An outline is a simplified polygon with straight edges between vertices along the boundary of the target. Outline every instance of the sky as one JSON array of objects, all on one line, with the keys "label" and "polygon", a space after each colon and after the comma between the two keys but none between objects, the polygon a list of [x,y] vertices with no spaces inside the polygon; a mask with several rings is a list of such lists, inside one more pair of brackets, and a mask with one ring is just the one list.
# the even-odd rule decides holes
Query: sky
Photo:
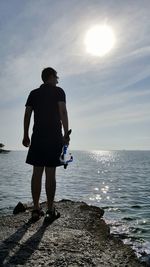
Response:
[{"label": "sky", "polygon": [[[0,142],[4,144],[6,149],[17,150],[26,149],[22,146],[23,128],[23,119],[26,100],[30,91],[42,85],[41,74],[42,69],[49,66],[56,69],[59,77],[59,86],[65,90],[69,117],[69,124],[72,131],[70,149],[79,150],[150,150],[150,21],[149,16],[150,0],[81,0],[27,0],[23,1],[17,0],[0,0],[0,34],[1,38],[0,49]],[[84,41],[86,32],[94,25],[105,25],[112,27],[115,37],[115,44],[111,51],[104,56],[93,56],[87,52]],[[31,135],[33,120],[32,119],[30,130]]]}]

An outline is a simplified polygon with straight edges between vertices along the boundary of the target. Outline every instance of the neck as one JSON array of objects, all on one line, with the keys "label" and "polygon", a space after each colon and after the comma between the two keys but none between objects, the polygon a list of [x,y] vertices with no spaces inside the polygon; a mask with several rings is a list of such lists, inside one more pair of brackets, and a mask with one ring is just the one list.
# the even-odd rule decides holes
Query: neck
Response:
[{"label": "neck", "polygon": [[52,86],[56,86],[56,84],[52,81],[46,81],[48,82],[44,83],[46,85],[47,84]]}]

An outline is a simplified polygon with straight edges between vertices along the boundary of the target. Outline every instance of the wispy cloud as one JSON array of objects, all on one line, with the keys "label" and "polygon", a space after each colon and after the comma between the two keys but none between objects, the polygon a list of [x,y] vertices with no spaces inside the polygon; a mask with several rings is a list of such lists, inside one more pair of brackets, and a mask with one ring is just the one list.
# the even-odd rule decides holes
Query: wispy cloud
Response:
[{"label": "wispy cloud", "polygon": [[[8,111],[12,110],[12,121],[16,115],[15,110],[21,111],[29,91],[39,86],[41,82],[40,76],[42,68],[50,65],[57,69],[60,77],[60,85],[66,90],[69,110],[71,115],[70,119],[74,127],[86,126],[97,127],[97,132],[100,124],[101,128],[106,126],[126,124],[143,121],[148,122],[149,96],[149,88],[145,81],[150,75],[149,54],[150,50],[149,35],[150,22],[149,19],[149,12],[150,4],[147,0],[139,1],[115,1],[111,0],[107,1],[90,1],[68,0],[51,2],[47,0],[43,1],[26,1],[22,3],[16,0],[8,3],[0,3],[2,12],[0,33],[3,41],[0,45],[2,63],[0,67],[0,106],[3,111],[3,115],[9,122],[9,116]],[[84,45],[84,36],[87,29],[93,25],[100,23],[106,23],[111,25],[114,29],[116,36],[116,46],[105,58],[98,58],[92,57],[86,53]],[[3,125],[4,129],[9,129],[9,127]],[[20,117],[18,117],[17,126],[19,123]]]}]

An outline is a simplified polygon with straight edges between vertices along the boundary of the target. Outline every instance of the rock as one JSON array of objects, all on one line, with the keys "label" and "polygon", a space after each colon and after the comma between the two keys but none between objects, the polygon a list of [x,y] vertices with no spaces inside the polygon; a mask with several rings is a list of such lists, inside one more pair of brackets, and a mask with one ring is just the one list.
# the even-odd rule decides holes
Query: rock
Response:
[{"label": "rock", "polygon": [[149,254],[142,256],[140,259],[140,260],[143,264],[144,262],[146,267],[150,267],[150,254]]},{"label": "rock", "polygon": [[[128,246],[123,244],[121,240],[110,235],[110,229],[102,217],[104,213],[102,209],[92,206],[90,206],[83,202],[77,202],[66,200],[55,202],[56,209],[58,209],[61,215],[59,219],[55,220],[52,224],[44,224],[43,217],[33,225],[30,220],[30,212],[27,212],[15,215],[4,216],[0,217],[0,266],[20,266],[31,267],[44,266],[63,267],[67,266],[74,267],[82,266],[89,267],[138,267],[143,266],[136,257],[132,249]],[[46,209],[46,204],[44,201],[41,205],[44,211]],[[31,206],[27,206],[26,210],[31,209]]]},{"label": "rock", "polygon": [[86,210],[92,213],[93,215],[93,213],[97,214],[97,215],[100,219],[104,214],[104,210],[99,208],[99,207],[94,206],[90,205],[90,206],[85,203],[84,203],[80,205],[80,209],[84,211],[85,210]]},{"label": "rock", "polygon": [[21,212],[25,212],[27,208],[27,205],[20,202],[18,202],[18,203],[14,209],[13,212],[13,214],[17,214]]}]

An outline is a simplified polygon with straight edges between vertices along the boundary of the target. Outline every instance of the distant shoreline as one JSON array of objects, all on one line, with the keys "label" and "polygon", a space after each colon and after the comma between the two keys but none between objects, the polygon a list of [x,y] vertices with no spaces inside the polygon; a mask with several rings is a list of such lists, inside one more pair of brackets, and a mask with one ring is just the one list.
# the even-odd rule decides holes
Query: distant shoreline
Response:
[{"label": "distant shoreline", "polygon": [[[79,152],[100,152],[98,151],[103,152],[150,152],[150,149],[141,150],[139,149],[135,150],[123,149],[118,150],[120,149],[112,150],[114,149],[106,150],[101,149],[103,150],[97,149],[96,151],[95,149],[91,150],[85,149],[87,150],[75,149],[71,149],[73,148],[69,149],[70,151]],[[28,150],[26,149],[14,149],[10,150],[3,150],[6,151],[11,152],[9,151],[16,152],[24,152]]]},{"label": "distant shoreline", "polygon": [[0,153],[7,153],[11,151],[9,150],[0,149]]}]

